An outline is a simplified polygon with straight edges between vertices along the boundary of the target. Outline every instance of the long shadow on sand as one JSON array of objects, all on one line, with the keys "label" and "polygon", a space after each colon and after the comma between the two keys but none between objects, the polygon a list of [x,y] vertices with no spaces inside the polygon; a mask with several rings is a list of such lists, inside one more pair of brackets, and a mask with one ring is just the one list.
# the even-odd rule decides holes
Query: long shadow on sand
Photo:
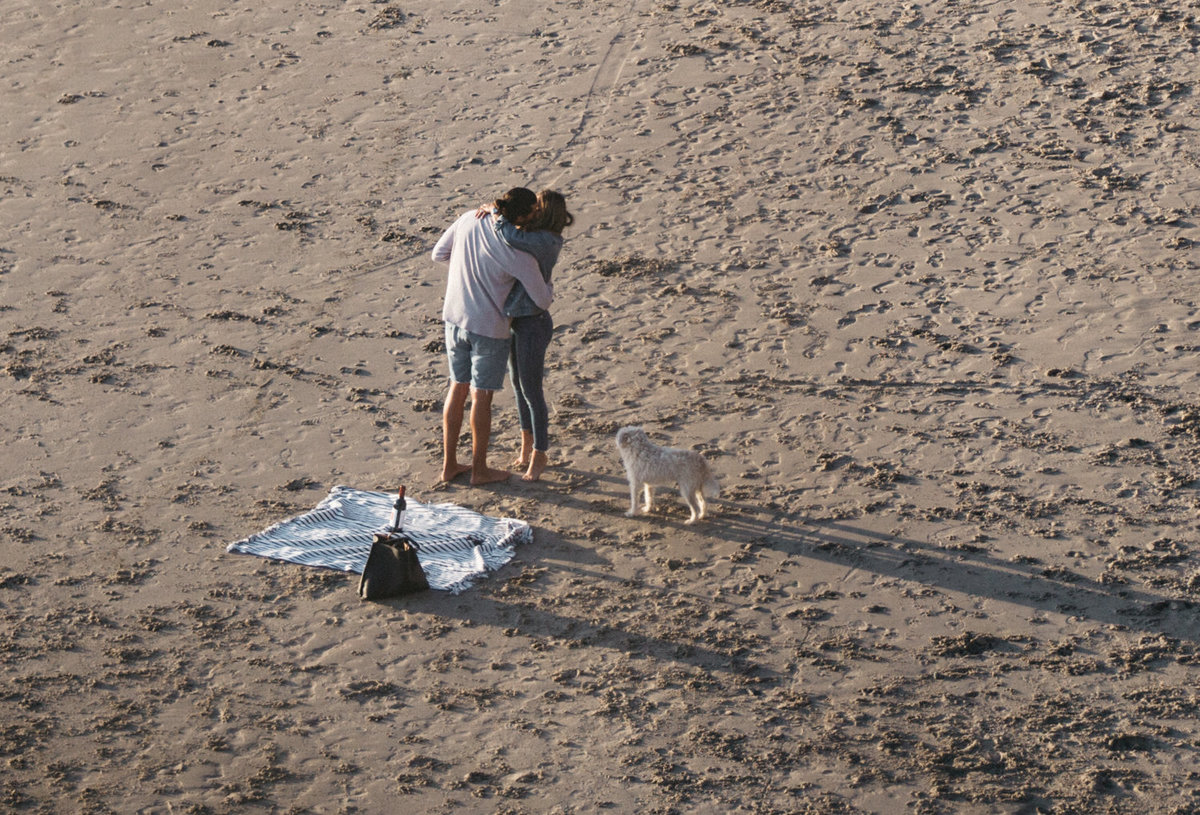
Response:
[{"label": "long shadow on sand", "polygon": [[[644,520],[660,529],[674,529],[683,534],[702,535],[716,540],[774,549],[792,557],[816,560],[982,598],[1017,604],[1045,612],[1067,614],[1099,622],[1200,643],[1200,622],[1195,614],[1196,604],[1122,583],[1103,583],[1063,567],[1030,560],[1004,560],[988,550],[946,549],[927,542],[881,533],[843,522],[815,521],[769,514],[760,508],[719,500],[710,503],[710,518],[690,526],[658,509]],[[629,501],[625,479],[571,469],[568,474],[581,481],[610,482],[621,487],[620,501]],[[569,494],[555,497],[557,501],[594,511],[595,489],[590,489],[587,502]],[[680,500],[663,492],[663,503]]]},{"label": "long shadow on sand", "polygon": [[1003,560],[986,551],[947,550],[926,542],[888,535],[837,522],[808,523],[803,530],[782,522],[750,518],[744,512],[730,517],[724,530],[716,523],[701,532],[725,540],[738,539],[798,556],[899,578],[976,597],[989,598],[1047,612],[1060,613],[1200,643],[1200,630],[1191,604],[1126,585],[1102,583],[1065,568],[1035,562]]}]

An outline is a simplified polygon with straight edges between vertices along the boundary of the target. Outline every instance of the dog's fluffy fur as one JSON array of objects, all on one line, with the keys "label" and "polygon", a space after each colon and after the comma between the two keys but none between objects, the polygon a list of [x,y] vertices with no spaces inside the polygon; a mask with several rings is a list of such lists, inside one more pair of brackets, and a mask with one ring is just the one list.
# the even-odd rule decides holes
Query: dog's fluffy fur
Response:
[{"label": "dog's fluffy fur", "polygon": [[659,446],[652,442],[641,427],[623,427],[616,434],[616,445],[625,467],[630,487],[631,505],[627,517],[638,515],[638,493],[644,491],[645,504],[643,510],[647,512],[653,508],[652,486],[678,486],[683,499],[691,511],[691,516],[686,523],[691,523],[706,516],[705,496],[714,498],[719,494],[720,486],[702,455],[693,451]]}]

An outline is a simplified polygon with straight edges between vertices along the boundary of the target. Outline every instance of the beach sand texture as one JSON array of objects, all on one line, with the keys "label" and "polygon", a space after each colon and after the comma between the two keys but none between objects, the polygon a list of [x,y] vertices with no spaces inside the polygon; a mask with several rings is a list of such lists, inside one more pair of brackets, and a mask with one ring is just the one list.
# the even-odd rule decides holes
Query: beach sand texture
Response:
[{"label": "beach sand texture", "polygon": [[[19,812],[1189,813],[1200,810],[1197,665],[1200,661],[1200,401],[1196,395],[1200,216],[1200,5],[1182,0],[734,2],[247,0],[4,0],[0,129],[0,510],[0,810]],[[546,375],[554,425],[553,466],[538,484],[436,486],[446,374],[440,316],[445,270],[428,255],[456,215],[517,185],[561,189],[577,217],[556,272],[555,337]],[[411,497],[529,521],[536,535],[508,566],[470,591],[364,604],[352,575],[226,554],[225,545],[315,506],[333,485],[388,489],[405,483]],[[668,489],[650,517],[627,519],[628,491],[612,438],[621,425],[643,425],[657,442],[704,452],[724,487],[707,521],[686,527],[687,509]],[[508,393],[497,398],[492,463],[507,464],[517,448],[516,410]]]}]

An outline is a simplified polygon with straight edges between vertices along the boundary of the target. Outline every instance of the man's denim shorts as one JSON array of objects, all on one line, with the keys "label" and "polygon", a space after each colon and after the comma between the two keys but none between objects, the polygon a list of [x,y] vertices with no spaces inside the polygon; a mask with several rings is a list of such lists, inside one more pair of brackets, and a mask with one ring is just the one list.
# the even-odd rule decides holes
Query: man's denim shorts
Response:
[{"label": "man's denim shorts", "polygon": [[452,381],[461,384],[470,384],[473,389],[484,391],[497,391],[502,388],[510,354],[511,339],[497,339],[476,334],[449,323],[445,324],[445,341]]}]

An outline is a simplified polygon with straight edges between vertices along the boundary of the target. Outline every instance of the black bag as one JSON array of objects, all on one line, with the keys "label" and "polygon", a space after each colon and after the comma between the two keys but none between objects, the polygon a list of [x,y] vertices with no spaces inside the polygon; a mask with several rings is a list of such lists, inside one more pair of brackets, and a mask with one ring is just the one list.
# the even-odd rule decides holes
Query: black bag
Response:
[{"label": "black bag", "polygon": [[416,544],[401,534],[376,533],[361,577],[358,591],[361,598],[367,600],[376,600],[429,590],[427,579],[418,559]]}]

